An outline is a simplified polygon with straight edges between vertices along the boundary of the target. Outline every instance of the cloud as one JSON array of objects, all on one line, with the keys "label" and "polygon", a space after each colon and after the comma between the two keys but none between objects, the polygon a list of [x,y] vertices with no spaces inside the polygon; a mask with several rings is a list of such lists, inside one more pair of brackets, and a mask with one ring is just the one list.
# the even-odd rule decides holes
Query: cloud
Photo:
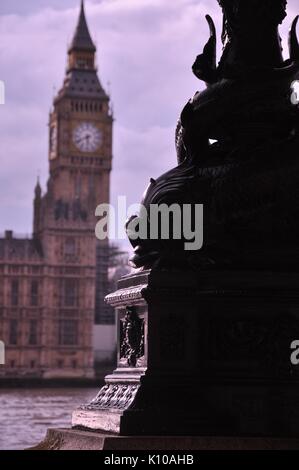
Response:
[{"label": "cloud", "polygon": [[[110,80],[116,120],[114,151],[114,171],[112,176],[113,200],[119,192],[128,194],[129,200],[138,202],[150,175],[157,175],[176,162],[174,147],[174,130],[180,109],[195,89],[195,81],[189,69],[196,51],[202,4],[189,0],[177,0],[171,3],[160,0],[107,0],[99,3],[86,2],[86,9],[91,31],[98,45],[99,74],[105,87]],[[48,8],[28,15],[5,15],[0,17],[0,61],[4,80],[6,84],[6,105],[1,108],[0,118],[1,144],[0,229],[11,227],[17,230],[29,232],[31,228],[32,212],[32,195],[37,173],[41,172],[44,188],[48,173],[47,156],[48,137],[47,132],[48,113],[53,97],[53,84],[60,88],[64,74],[67,44],[71,39],[78,16],[78,8],[69,8],[59,11]],[[190,41],[195,37],[195,48],[190,48]],[[23,218],[17,216],[19,212],[27,215]],[[13,210],[7,211],[8,206]]]}]

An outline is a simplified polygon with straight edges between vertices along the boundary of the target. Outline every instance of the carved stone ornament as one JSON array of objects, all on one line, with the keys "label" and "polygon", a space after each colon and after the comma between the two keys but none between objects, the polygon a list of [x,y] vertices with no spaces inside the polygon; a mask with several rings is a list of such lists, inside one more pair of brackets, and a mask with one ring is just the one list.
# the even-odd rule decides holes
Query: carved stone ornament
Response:
[{"label": "carved stone ornament", "polygon": [[136,367],[138,359],[144,356],[144,320],[139,317],[135,307],[126,307],[126,313],[124,319],[120,320],[120,359],[125,359],[128,367]]},{"label": "carved stone ornament", "polygon": [[128,408],[133,401],[135,397],[140,385],[130,384],[108,384],[103,387],[95,398],[87,405],[81,407],[82,410],[96,410],[113,409],[124,410]]}]

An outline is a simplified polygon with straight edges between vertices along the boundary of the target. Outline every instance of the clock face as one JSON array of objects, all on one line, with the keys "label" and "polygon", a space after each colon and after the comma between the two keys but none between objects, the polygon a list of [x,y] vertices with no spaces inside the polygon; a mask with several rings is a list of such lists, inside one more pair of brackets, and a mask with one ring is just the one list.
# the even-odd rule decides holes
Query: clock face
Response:
[{"label": "clock face", "polygon": [[54,159],[56,155],[57,145],[57,128],[56,126],[52,126],[50,130],[50,158]]},{"label": "clock face", "polygon": [[80,151],[85,152],[94,152],[98,149],[102,142],[102,135],[99,129],[91,123],[85,122],[76,127],[73,134],[73,141],[76,146]]}]

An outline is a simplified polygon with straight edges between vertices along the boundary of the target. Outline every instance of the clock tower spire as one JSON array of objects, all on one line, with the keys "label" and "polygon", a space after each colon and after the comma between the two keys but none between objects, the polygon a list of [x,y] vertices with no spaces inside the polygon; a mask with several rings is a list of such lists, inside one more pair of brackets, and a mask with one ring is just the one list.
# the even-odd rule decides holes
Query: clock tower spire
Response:
[{"label": "clock tower spire", "polygon": [[83,0],[81,2],[81,9],[79,18],[76,30],[72,41],[68,51],[69,57],[68,65],[69,69],[76,68],[80,68],[84,67],[87,68],[94,69],[95,65],[95,56],[96,48],[92,40],[88,27],[86,19]]}]

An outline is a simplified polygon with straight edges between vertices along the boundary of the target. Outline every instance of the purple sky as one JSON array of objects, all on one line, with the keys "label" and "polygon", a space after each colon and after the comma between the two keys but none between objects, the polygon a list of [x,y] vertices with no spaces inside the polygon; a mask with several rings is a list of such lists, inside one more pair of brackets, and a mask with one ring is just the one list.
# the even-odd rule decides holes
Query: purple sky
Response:
[{"label": "purple sky", "polygon": [[[207,39],[208,30],[204,17],[206,13],[211,14],[217,23],[218,37],[221,31],[221,14],[216,0],[86,0],[86,13],[91,33],[98,47],[98,61],[100,78],[106,90],[109,80],[116,121],[114,129],[114,168],[112,174],[112,203],[118,195],[127,195],[129,203],[138,203],[150,177],[155,177],[176,164],[174,144],[174,131],[180,111],[185,103],[202,85],[192,74],[191,65]],[[10,228],[21,233],[31,233],[33,190],[38,172],[44,189],[48,173],[47,153],[48,149],[48,115],[54,91],[61,87],[65,71],[67,44],[71,39],[78,18],[79,0],[0,0],[0,79],[6,82],[6,104],[0,107],[1,164],[0,183],[0,232]],[[292,19],[299,11],[299,0],[289,0],[289,16],[285,21],[282,31],[284,39]]]}]

